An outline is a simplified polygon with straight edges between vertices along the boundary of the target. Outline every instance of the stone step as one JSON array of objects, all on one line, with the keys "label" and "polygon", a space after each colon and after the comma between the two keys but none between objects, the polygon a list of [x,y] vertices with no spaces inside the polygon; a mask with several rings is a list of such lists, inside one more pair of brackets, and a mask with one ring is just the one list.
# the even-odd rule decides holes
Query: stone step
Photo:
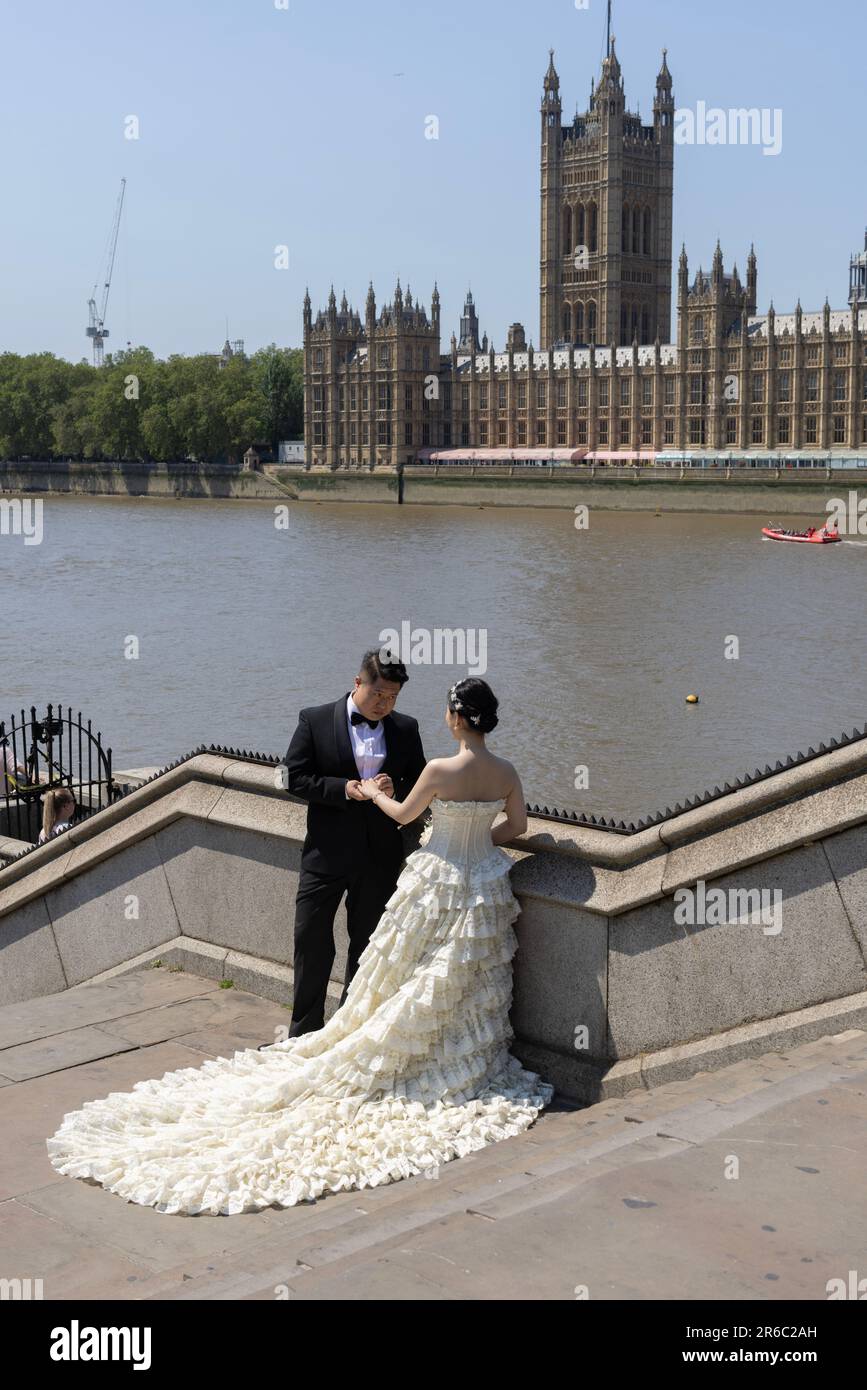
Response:
[{"label": "stone step", "polygon": [[289,1237],[284,1243],[270,1238],[228,1261],[223,1258],[219,1272],[206,1271],[203,1277],[192,1277],[179,1286],[175,1270],[166,1273],[161,1289],[149,1292],[148,1297],[190,1299],[212,1298],[227,1299],[276,1297],[274,1290],[283,1285],[293,1294],[315,1297],[317,1287],[382,1257],[420,1233],[463,1216],[485,1222],[515,1214],[558,1197],[616,1167],[654,1158],[687,1146],[652,1138],[615,1148],[611,1162],[595,1157],[593,1162],[564,1144],[559,1178],[539,1177],[530,1170],[498,1173],[491,1167],[445,1192],[424,1193],[410,1186],[419,1179],[409,1179],[392,1186],[407,1189],[385,1217],[380,1209],[371,1213],[366,1222],[357,1221],[333,1226],[330,1234],[321,1229]]},{"label": "stone step", "polygon": [[[298,1258],[310,1264],[316,1246],[323,1245],[323,1258],[330,1261],[340,1251],[358,1245],[361,1255],[370,1246],[372,1233],[378,1242],[387,1228],[389,1243],[411,1230],[430,1224],[476,1201],[489,1200],[513,1186],[535,1181],[538,1163],[564,1157],[569,1162],[586,1142],[577,1133],[557,1131],[555,1136],[545,1137],[543,1127],[548,1116],[544,1114],[530,1130],[444,1164],[434,1179],[418,1175],[376,1188],[329,1195],[313,1204],[303,1203],[285,1210],[269,1209],[256,1217],[267,1231],[258,1247],[262,1259],[284,1270],[293,1269]],[[233,1260],[222,1257],[219,1274],[208,1270],[206,1263],[177,1293],[177,1297],[225,1296],[217,1292],[224,1274],[232,1288],[242,1255]],[[179,1270],[167,1270],[155,1287],[149,1280],[150,1297],[172,1297],[170,1290],[176,1287]],[[620,1124],[609,1120],[610,1130],[620,1134]],[[206,1287],[213,1291],[205,1296],[197,1291]],[[549,1119],[566,1118],[556,1112]],[[585,1112],[570,1112],[575,1118]],[[192,1273],[188,1265],[182,1273]]]},{"label": "stone step", "polygon": [[[416,1233],[465,1218],[488,1223],[543,1205],[614,1168],[663,1157],[695,1146],[679,1137],[660,1138],[656,1115],[637,1126],[615,1112],[627,1106],[604,1102],[585,1111],[551,1115],[558,1133],[544,1132],[545,1114],[530,1131],[442,1166],[439,1179],[411,1178],[375,1190],[333,1195],[318,1203],[267,1214],[268,1229],[262,1241],[231,1257],[222,1257],[219,1267],[165,1271],[158,1285],[148,1280],[147,1297],[178,1299],[274,1298],[281,1285],[290,1296],[313,1297],[321,1284],[324,1297],[333,1280],[345,1273],[349,1284],[352,1270],[386,1257]],[[726,1107],[706,1099],[665,1109],[671,1126],[700,1136],[704,1127],[714,1132],[727,1127]],[[828,1075],[830,1058],[817,1071]],[[604,1115],[591,1125],[594,1111]],[[765,1109],[759,1092],[755,1103]]]},{"label": "stone step", "polygon": [[[334,1271],[368,1260],[372,1251],[386,1250],[414,1233],[466,1211],[487,1219],[478,1208],[511,1196],[516,1211],[539,1203],[539,1193],[557,1195],[602,1171],[602,1153],[611,1153],[619,1166],[621,1152],[639,1154],[641,1144],[658,1142],[652,1124],[635,1127],[612,1115],[592,1130],[562,1133],[528,1144],[539,1133],[544,1117],[530,1131],[441,1166],[439,1178],[411,1177],[378,1189],[329,1196],[322,1202],[268,1214],[269,1232],[255,1248],[255,1262],[250,1249],[229,1260],[222,1258],[219,1273],[207,1270],[177,1286],[178,1271],[169,1270],[148,1297],[233,1298],[300,1277],[307,1279],[311,1270]],[[670,1153],[678,1142],[666,1141],[663,1146]],[[573,1112],[573,1120],[587,1112]]]},{"label": "stone step", "polygon": [[[549,1202],[607,1171],[694,1147],[704,1132],[715,1134],[740,1121],[739,1117],[726,1118],[726,1107],[708,1098],[685,1103],[680,1082],[681,1100],[660,1093],[670,1127],[694,1133],[694,1140],[660,1134],[659,1116],[648,1115],[640,1125],[626,1119],[626,1098],[580,1111],[543,1115],[531,1130],[442,1166],[440,1179],[409,1178],[369,1193],[345,1194],[353,1199],[331,1217],[326,1212],[331,1201],[344,1201],[344,1194],[326,1199],[324,1219],[311,1210],[302,1230],[298,1224],[301,1208],[275,1214],[285,1231],[285,1242],[272,1230],[262,1242],[206,1278],[186,1281],[184,1288],[151,1297],[270,1297],[280,1283],[313,1296],[316,1286],[401,1244],[408,1236],[464,1214],[484,1221],[503,1219]],[[809,1071],[817,1071],[816,1085],[826,1085],[832,1058],[826,1051],[814,1066],[808,1056],[803,1067],[788,1069],[804,1078],[797,1091],[810,1090]],[[755,1093],[758,1107],[764,1111],[762,1075],[767,1059],[757,1058],[750,1063],[752,1077],[748,1089],[743,1064],[738,1064],[746,1093]],[[778,1069],[776,1080],[785,1082],[785,1072]],[[768,1106],[778,1103],[768,1091]]]},{"label": "stone step", "polygon": [[[366,1250],[375,1231],[378,1241],[387,1222],[390,1230],[396,1214],[401,1218],[397,1234],[437,1220],[442,1213],[463,1210],[471,1194],[487,1197],[503,1191],[502,1174],[507,1181],[532,1181],[524,1172],[543,1148],[546,1155],[551,1146],[534,1145],[532,1152],[521,1146],[529,1138],[527,1133],[498,1142],[440,1167],[440,1176],[430,1179],[417,1175],[375,1188],[328,1195],[315,1203],[302,1203],[284,1210],[270,1209],[252,1218],[262,1222],[265,1233],[258,1249],[263,1260],[272,1261],[284,1271],[294,1269],[297,1259],[318,1244],[349,1241]],[[219,1274],[208,1270],[206,1261],[178,1297],[224,1296],[198,1293],[199,1287],[219,1288],[224,1274],[232,1285],[242,1255],[232,1258],[221,1257]],[[149,1281],[150,1297],[171,1297],[169,1290],[176,1285],[179,1271],[173,1268],[161,1275],[157,1286]],[[557,1145],[566,1148],[573,1141],[558,1135]],[[403,1221],[405,1212],[413,1213],[410,1222]]]}]

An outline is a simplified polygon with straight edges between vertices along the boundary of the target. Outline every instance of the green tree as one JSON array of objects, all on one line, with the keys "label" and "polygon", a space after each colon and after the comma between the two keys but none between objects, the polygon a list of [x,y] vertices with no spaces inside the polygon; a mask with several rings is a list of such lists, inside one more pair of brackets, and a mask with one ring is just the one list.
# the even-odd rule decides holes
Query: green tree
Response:
[{"label": "green tree", "polygon": [[46,459],[71,456],[78,459],[168,461],[191,457],[204,462],[227,460],[237,463],[250,443],[268,441],[274,448],[280,440],[300,436],[303,420],[303,353],[297,349],[282,349],[273,344],[248,358],[237,356],[222,367],[215,355],[171,356],[163,362],[142,346],[109,354],[99,370],[84,360],[74,364],[47,353],[24,355],[0,353],[0,457]]},{"label": "green tree", "polygon": [[275,451],[280,440],[298,437],[303,420],[303,353],[299,350],[282,349],[273,344],[259,351],[251,359],[256,385],[265,401],[265,424],[263,436]]}]

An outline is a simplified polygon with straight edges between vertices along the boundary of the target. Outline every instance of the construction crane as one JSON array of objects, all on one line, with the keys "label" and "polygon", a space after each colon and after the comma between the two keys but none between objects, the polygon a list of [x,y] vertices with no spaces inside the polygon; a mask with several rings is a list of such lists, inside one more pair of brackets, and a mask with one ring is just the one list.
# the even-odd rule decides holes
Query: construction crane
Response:
[{"label": "construction crane", "polygon": [[122,178],[112,226],[103,260],[105,268],[102,283],[103,291],[101,305],[97,306],[97,296],[99,289],[100,279],[95,282],[91,296],[88,301],[89,323],[86,333],[93,343],[93,365],[98,367],[103,365],[104,357],[103,343],[110,333],[104,326],[115,256],[125,189],[126,179]]}]

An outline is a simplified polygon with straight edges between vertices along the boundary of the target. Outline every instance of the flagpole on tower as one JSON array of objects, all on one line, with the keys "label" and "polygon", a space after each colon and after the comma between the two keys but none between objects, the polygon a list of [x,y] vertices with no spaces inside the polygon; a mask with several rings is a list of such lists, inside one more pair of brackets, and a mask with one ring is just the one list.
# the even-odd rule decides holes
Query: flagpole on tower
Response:
[{"label": "flagpole on tower", "polygon": [[612,0],[608,0],[607,7],[607,32],[606,57],[610,57],[611,33],[611,18]]}]

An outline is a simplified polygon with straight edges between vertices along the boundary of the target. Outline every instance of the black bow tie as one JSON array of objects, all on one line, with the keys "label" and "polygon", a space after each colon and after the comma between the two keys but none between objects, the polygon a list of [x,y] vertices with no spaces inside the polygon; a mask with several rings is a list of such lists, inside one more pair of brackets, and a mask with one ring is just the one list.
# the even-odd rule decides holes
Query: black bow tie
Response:
[{"label": "black bow tie", "polygon": [[353,710],[350,716],[352,725],[355,726],[361,723],[367,723],[370,728],[374,729],[379,726],[380,720],[369,720],[359,712]]}]

